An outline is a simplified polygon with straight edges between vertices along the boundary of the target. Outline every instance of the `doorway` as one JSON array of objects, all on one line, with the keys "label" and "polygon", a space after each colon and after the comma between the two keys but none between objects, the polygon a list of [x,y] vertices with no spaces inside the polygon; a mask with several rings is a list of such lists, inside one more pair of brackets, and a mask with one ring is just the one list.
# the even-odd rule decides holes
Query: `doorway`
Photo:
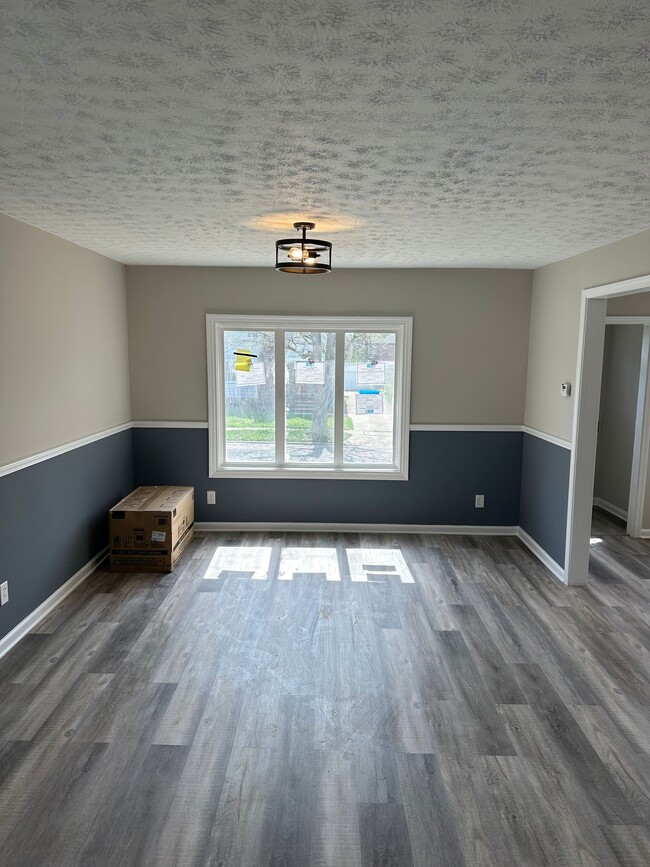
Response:
[{"label": "doorway", "polygon": [[[573,445],[570,468],[566,542],[565,579],[568,585],[583,585],[587,583],[589,564],[593,500],[601,391],[608,299],[650,291],[650,274],[644,276],[586,289],[582,291],[573,434]],[[646,479],[648,460],[648,418],[649,412],[648,377],[646,372],[643,397],[644,410],[637,414],[636,425],[642,425],[637,452],[633,459],[638,463],[632,467],[631,488],[635,479]],[[633,510],[637,521],[642,518],[644,489],[637,481],[634,492]],[[625,320],[621,317],[618,323],[625,324]],[[647,372],[647,344],[645,368]]]},{"label": "doorway", "polygon": [[648,350],[650,346],[650,320],[643,317],[624,317],[608,316],[606,320],[598,423],[593,496],[594,513],[592,531],[594,536],[626,533],[633,538],[641,535],[644,522],[644,505],[647,482],[647,467],[642,466],[646,390],[648,378]]}]

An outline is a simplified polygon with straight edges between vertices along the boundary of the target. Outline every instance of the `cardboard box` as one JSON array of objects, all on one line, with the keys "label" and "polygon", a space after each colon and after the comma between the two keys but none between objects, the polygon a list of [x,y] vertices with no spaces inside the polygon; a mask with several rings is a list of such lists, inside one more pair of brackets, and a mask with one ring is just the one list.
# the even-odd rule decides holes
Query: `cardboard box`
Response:
[{"label": "cardboard box", "polygon": [[194,491],[193,487],[168,486],[151,486],[138,488],[109,511],[110,569],[117,572],[171,572],[182,553],[192,539],[194,519]]}]

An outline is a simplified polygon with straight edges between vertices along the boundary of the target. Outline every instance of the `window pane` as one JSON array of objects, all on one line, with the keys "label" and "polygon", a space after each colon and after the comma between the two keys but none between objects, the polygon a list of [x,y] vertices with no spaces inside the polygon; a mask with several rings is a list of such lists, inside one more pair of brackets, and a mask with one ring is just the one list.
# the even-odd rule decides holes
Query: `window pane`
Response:
[{"label": "window pane", "polygon": [[[262,331],[224,331],[224,355],[225,437],[226,441],[225,458],[227,462],[275,462],[275,392],[274,333]],[[258,356],[250,359],[250,366],[245,356],[234,354],[239,351]],[[239,359],[241,369],[235,369]]]},{"label": "window pane", "polygon": [[332,332],[285,332],[286,388],[286,459],[291,462],[305,462],[334,463],[334,403],[336,335]]},{"label": "window pane", "polygon": [[344,463],[392,464],[394,459],[393,451],[395,356],[395,333],[347,332],[345,336],[345,380]]}]

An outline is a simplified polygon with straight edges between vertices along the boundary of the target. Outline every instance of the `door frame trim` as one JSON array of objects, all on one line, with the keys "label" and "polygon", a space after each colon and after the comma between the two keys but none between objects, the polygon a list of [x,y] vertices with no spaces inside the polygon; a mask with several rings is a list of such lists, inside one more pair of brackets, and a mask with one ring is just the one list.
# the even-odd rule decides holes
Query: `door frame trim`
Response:
[{"label": "door frame trim", "polygon": [[570,463],[565,558],[565,579],[567,584],[575,586],[586,585],[588,576],[595,463],[605,329],[607,314],[607,299],[615,297],[650,291],[650,273],[638,277],[582,289],[576,379],[571,459]]}]

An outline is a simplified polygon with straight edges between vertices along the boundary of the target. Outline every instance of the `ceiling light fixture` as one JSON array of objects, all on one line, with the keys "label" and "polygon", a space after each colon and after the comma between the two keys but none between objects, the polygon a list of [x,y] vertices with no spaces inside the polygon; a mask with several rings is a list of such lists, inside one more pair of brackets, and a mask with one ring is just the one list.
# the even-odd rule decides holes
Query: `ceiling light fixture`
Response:
[{"label": "ceiling light fixture", "polygon": [[293,274],[325,274],[331,272],[331,259],[332,243],[327,241],[313,238],[307,240],[306,231],[315,229],[315,223],[306,221],[298,221],[293,224],[295,229],[302,233],[302,238],[297,241],[293,239],[280,239],[275,243],[276,253],[275,269],[280,271]]}]

